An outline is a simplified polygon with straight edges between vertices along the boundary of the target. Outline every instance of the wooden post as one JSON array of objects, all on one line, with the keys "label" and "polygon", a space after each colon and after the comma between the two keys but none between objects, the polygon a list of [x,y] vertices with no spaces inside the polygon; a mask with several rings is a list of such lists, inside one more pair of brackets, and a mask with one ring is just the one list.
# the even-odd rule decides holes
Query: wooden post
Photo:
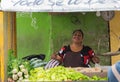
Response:
[{"label": "wooden post", "polygon": [[[115,52],[115,51],[119,50],[120,46],[120,21],[119,23],[120,19],[120,11],[116,11],[115,14],[114,18],[110,21],[110,42],[111,48],[111,52]],[[112,64],[113,64],[120,60],[120,55],[116,55],[118,56],[112,56],[111,60],[112,58]]]},{"label": "wooden post", "polygon": [[2,58],[1,62],[2,60],[1,71],[2,82],[7,82],[7,64],[8,60],[7,62],[8,56],[8,50],[10,49],[14,50],[14,54],[15,56],[17,52],[16,45],[16,21],[15,23],[16,19],[16,14],[12,12],[4,12],[3,15],[4,13],[3,18],[3,27],[4,37],[3,35],[4,39],[4,55],[3,53],[1,60]]},{"label": "wooden post", "polygon": [[1,82],[1,79],[5,78],[4,77],[4,73],[1,71],[3,71],[5,70],[1,67],[4,66],[3,60],[4,56],[4,39],[3,35],[4,37],[3,32],[3,13],[4,12],[0,11],[0,74],[1,72],[0,76],[0,82]]}]

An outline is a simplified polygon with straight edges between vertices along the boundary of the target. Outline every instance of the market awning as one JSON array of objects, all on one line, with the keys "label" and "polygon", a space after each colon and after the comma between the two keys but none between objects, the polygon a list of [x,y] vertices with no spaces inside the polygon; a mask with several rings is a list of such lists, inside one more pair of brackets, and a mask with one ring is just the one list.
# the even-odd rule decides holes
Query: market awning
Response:
[{"label": "market awning", "polygon": [[120,10],[120,0],[2,0],[1,3],[1,7],[3,11],[19,11],[34,12],[80,12],[95,11],[107,11]]}]

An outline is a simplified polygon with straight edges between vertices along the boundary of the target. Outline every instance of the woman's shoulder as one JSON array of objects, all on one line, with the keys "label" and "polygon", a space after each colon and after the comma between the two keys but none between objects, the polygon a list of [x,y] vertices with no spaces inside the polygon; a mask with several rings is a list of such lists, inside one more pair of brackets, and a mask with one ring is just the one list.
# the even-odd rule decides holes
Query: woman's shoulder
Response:
[{"label": "woman's shoulder", "polygon": [[72,50],[70,48],[70,45],[65,45],[61,48],[64,49],[66,51]]},{"label": "woman's shoulder", "polygon": [[92,48],[88,46],[83,46],[83,48],[81,52],[84,53],[93,52]]},{"label": "woman's shoulder", "polygon": [[83,49],[87,50],[91,50],[92,48],[88,46],[83,45]]}]

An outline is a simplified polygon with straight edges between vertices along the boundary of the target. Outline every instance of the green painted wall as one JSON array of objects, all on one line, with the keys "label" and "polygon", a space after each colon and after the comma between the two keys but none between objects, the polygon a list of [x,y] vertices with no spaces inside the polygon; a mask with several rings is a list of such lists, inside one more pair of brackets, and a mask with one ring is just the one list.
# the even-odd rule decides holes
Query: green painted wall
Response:
[{"label": "green painted wall", "polygon": [[[91,47],[95,52],[96,53],[101,53],[108,52],[109,50],[109,38],[108,27],[108,23],[105,21],[104,21],[102,17],[98,17],[97,18],[96,13],[89,12],[84,15],[81,13],[69,13],[62,15],[54,15],[51,17],[52,21],[52,34],[53,44],[53,48],[54,50],[52,51],[57,51],[62,47],[60,46],[67,45],[70,43],[72,34],[72,31],[76,29],[80,29],[79,28],[83,30],[85,36],[84,37],[84,45],[87,45]],[[105,57],[98,55],[100,58],[102,66],[103,65],[110,64],[110,57]]]},{"label": "green painted wall", "polygon": [[[51,24],[50,25],[51,21],[51,17],[47,14],[49,13],[17,13],[17,20],[16,18],[17,22],[17,53],[18,57],[22,57],[33,54],[38,54],[42,53],[47,55],[51,52],[49,51],[50,49],[49,50],[50,46],[50,34],[49,36],[50,32]],[[45,57],[48,58],[50,57]]]},{"label": "green painted wall", "polygon": [[[103,47],[103,42],[105,42],[105,44],[108,44],[109,39],[108,36],[108,31],[107,22],[106,22],[100,17],[98,17],[94,14],[96,13],[88,13],[85,15],[84,15],[80,13],[69,13],[71,14],[67,14],[59,16],[55,15],[57,16],[52,16],[52,21],[55,21],[53,22],[52,23],[52,28],[53,34],[52,36],[54,40],[53,40],[54,45],[54,49],[58,49],[58,47],[67,43],[67,45],[70,41],[72,31],[76,29],[80,29],[79,28],[83,30],[85,35],[84,39],[84,43],[93,47],[96,51],[96,52],[100,52],[103,51],[101,52],[108,50],[109,45],[104,45]],[[99,46],[98,41],[101,41]],[[103,49],[102,48],[102,47],[106,48],[105,50]],[[99,48],[100,46],[100,50]]]},{"label": "green painted wall", "polygon": [[[97,17],[95,13],[91,12],[90,13],[86,13],[84,16],[82,13],[68,13],[61,15],[51,15],[47,13],[32,13],[32,15],[29,13],[17,13],[17,48],[18,56],[21,57],[32,54],[38,53],[42,53],[46,54],[46,60],[49,60],[51,53],[59,50],[63,45],[67,45],[70,43],[71,39],[71,34],[74,29],[76,29],[81,28],[84,32],[85,35],[84,40],[84,44],[89,46],[93,48],[94,49],[96,53],[101,53],[109,51],[109,39],[108,30],[108,26],[107,22],[102,19],[104,18],[98,17]],[[103,65],[110,64],[110,58],[107,58],[99,55],[99,56],[101,59]]]}]

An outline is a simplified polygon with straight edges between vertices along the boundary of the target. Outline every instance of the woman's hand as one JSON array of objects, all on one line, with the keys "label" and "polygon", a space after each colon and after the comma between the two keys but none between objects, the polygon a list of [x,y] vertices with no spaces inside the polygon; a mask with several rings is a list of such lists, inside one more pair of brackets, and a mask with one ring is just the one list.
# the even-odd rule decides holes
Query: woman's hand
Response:
[{"label": "woman's hand", "polygon": [[100,60],[97,56],[93,56],[92,61],[95,63],[99,63],[100,61]]},{"label": "woman's hand", "polygon": [[62,62],[62,59],[58,54],[54,53],[51,55],[51,59],[55,59],[61,62]]},{"label": "woman's hand", "polygon": [[51,55],[51,59],[56,59],[57,57],[56,53],[54,53]]}]

